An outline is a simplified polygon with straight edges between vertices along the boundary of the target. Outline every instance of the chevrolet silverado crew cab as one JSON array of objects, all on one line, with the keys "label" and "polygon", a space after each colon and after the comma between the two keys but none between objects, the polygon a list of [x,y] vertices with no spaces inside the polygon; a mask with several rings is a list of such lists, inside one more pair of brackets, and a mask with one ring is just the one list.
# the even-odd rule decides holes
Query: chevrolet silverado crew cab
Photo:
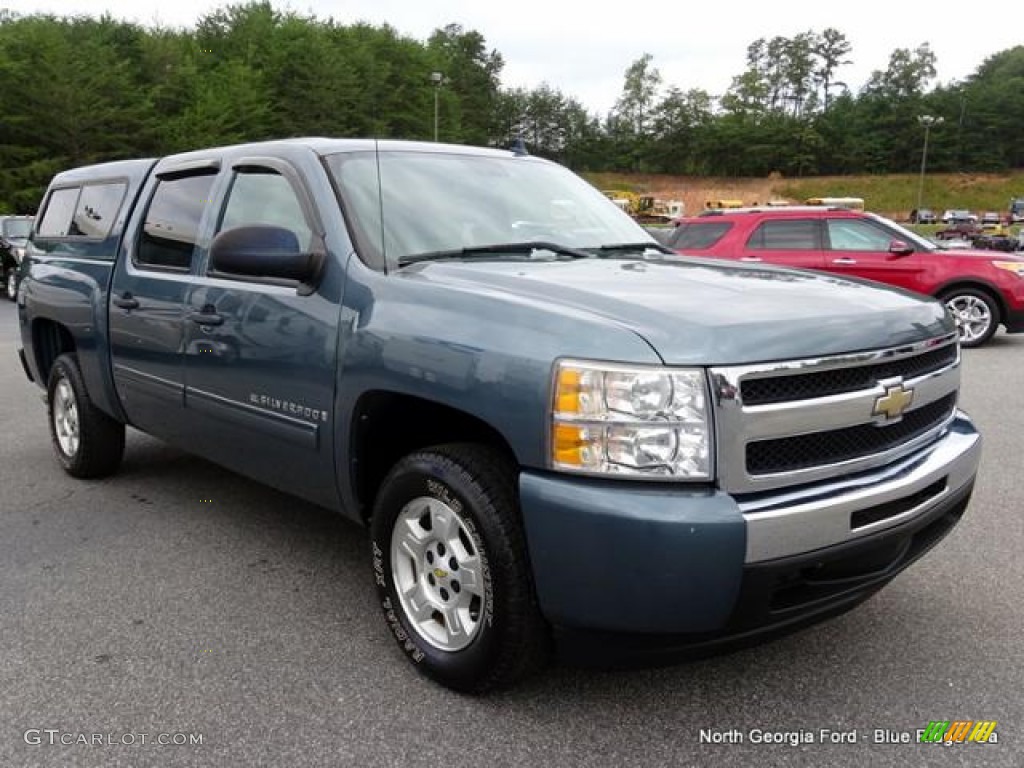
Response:
[{"label": "chevrolet silverado crew cab", "polygon": [[961,358],[955,322],[940,302],[883,287],[785,268],[682,257],[663,247],[603,195],[565,168],[522,152],[376,140],[293,139],[104,164],[60,172],[46,192],[30,239],[18,299],[22,362],[29,378],[46,390],[47,419],[57,460],[69,474],[87,479],[113,473],[122,459],[127,425],[369,526],[368,567],[388,630],[415,667],[448,687],[476,692],[510,684],[541,665],[554,649],[574,660],[663,657],[775,634],[841,613],[869,597],[952,531],[969,503],[980,454],[980,436],[958,405]]}]

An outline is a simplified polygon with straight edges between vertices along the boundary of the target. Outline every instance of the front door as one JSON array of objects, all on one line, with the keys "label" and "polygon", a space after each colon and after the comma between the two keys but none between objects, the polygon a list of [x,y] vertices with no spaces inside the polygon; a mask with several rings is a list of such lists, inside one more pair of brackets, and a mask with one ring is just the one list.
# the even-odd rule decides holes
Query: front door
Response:
[{"label": "front door", "polygon": [[[339,308],[335,265],[328,263],[328,276],[313,293],[276,281],[214,273],[203,263],[187,295],[184,346],[186,420],[205,456],[284,490],[324,504],[335,504],[337,496],[333,463],[333,408]],[[244,158],[233,161],[216,232],[247,225],[271,225],[291,229],[303,250],[324,250],[323,232],[315,206],[299,174],[281,159]]]},{"label": "front door", "polygon": [[829,218],[826,222],[827,243],[825,254],[825,269],[836,274],[862,278],[913,290],[919,287],[919,274],[923,267],[919,254],[915,252],[899,254],[890,251],[890,244],[900,236],[872,221],[850,218]]}]

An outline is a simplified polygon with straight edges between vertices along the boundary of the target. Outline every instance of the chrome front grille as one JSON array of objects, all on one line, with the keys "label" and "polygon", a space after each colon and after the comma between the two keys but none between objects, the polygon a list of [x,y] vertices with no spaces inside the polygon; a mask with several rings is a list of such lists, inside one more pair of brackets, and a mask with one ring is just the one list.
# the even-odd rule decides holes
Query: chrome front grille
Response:
[{"label": "chrome front grille", "polygon": [[[712,390],[716,402],[719,480],[724,490],[736,493],[755,492],[815,482],[882,466],[933,443],[954,417],[959,386],[960,360],[956,338],[952,335],[908,346],[825,358],[717,368],[711,370]],[[902,412],[884,407],[893,391],[901,394]]]}]

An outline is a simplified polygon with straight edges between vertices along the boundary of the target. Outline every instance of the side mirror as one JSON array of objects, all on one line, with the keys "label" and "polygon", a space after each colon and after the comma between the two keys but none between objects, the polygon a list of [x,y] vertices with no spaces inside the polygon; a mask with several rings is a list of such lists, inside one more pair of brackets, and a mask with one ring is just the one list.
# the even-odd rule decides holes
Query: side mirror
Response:
[{"label": "side mirror", "polygon": [[895,239],[890,242],[888,250],[894,255],[899,256],[906,256],[914,252],[914,248],[904,241]]},{"label": "side mirror", "polygon": [[281,227],[266,225],[248,225],[222,231],[214,239],[210,248],[210,267],[212,272],[230,276],[296,281],[300,284],[300,294],[309,294],[321,271],[323,260],[322,254],[301,252],[296,235],[290,230]]}]

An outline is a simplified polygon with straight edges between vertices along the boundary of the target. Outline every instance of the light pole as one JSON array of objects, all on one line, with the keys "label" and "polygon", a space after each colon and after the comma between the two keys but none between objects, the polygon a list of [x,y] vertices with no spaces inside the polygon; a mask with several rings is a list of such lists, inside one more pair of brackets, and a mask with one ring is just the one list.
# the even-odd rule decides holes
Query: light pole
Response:
[{"label": "light pole", "polygon": [[433,123],[434,131],[434,141],[438,143],[438,134],[439,100],[439,91],[444,78],[443,73],[437,71],[431,72],[430,79],[434,86],[434,119]]},{"label": "light pole", "polygon": [[916,212],[916,217],[919,217],[923,199],[923,189],[926,167],[929,132],[931,127],[942,124],[944,121],[943,117],[925,114],[917,117],[919,124],[923,126],[925,131],[920,173]]}]

